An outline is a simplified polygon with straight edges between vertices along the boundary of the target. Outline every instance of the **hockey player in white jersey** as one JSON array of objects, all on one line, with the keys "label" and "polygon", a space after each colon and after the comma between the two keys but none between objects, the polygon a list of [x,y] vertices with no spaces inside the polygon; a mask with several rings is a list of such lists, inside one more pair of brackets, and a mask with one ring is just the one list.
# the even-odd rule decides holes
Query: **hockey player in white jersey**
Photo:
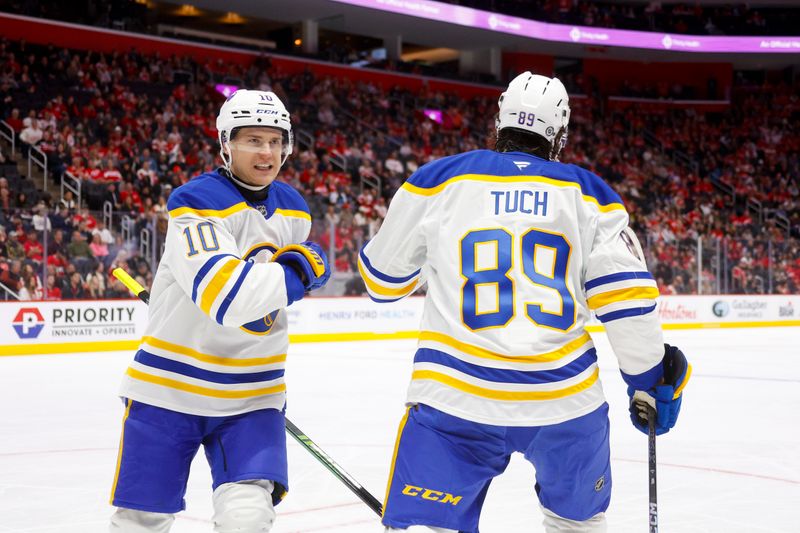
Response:
[{"label": "hockey player in white jersey", "polygon": [[293,147],[290,115],[274,92],[238,90],[222,106],[216,121],[224,167],[197,177],[174,191],[168,200],[169,218],[165,250],[153,283],[147,328],[139,349],[124,378],[121,394],[126,404],[118,459],[110,500],[117,508],[111,519],[111,532],[168,532],[176,513],[184,509],[184,497],[191,461],[202,444],[213,479],[214,531],[219,532],[268,532],[275,518],[274,507],[288,490],[284,410],[285,406],[284,367],[288,345],[286,307],[326,283],[330,273],[325,255],[315,243],[305,241],[312,225],[307,203],[290,185],[274,180]]},{"label": "hockey player in white jersey", "polygon": [[604,514],[609,504],[611,485],[608,408],[602,391],[595,348],[584,328],[593,310],[605,327],[631,395],[631,416],[635,426],[645,432],[647,426],[637,407],[641,401],[657,406],[658,434],[675,425],[690,368],[679,349],[664,344],[656,308],[657,286],[646,266],[636,236],[628,227],[628,215],[618,195],[595,174],[576,166],[557,162],[565,142],[570,111],[567,91],[558,79],[525,73],[514,79],[500,98],[495,151],[477,150],[431,162],[414,173],[395,195],[381,229],[359,254],[359,269],[372,299],[381,302],[397,301],[427,281],[424,315],[407,400],[408,409],[398,432],[382,521],[389,532],[423,524],[441,531],[477,532],[480,511],[491,480],[505,470],[512,452],[520,452],[536,467],[536,486],[547,532],[605,532]]}]

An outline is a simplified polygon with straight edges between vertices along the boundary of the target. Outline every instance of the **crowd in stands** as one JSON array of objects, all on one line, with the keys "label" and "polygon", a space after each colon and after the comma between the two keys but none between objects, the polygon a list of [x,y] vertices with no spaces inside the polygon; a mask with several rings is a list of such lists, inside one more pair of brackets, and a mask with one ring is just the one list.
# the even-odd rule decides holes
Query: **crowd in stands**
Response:
[{"label": "crowd in stands", "polygon": [[753,6],[743,2],[732,2],[725,4],[702,5],[698,2],[667,3],[656,0],[648,2],[625,2],[566,0],[442,0],[445,2],[518,17],[562,24],[698,35],[770,35],[781,36],[798,35],[800,13],[796,6]]},{"label": "crowd in stands", "polygon": [[[591,2],[576,0],[442,0],[448,3],[544,22],[595,27],[699,35],[738,35],[795,36],[800,34],[800,6],[755,6],[735,2],[702,6],[697,3],[663,3],[659,1],[622,3],[611,1]],[[63,2],[59,0],[40,0],[36,2],[17,0],[0,0],[0,11],[141,33],[157,34],[159,26],[175,24],[174,18],[164,6],[157,8],[135,0],[104,0],[93,2]],[[313,55],[294,44],[294,38],[290,30],[275,41],[279,53],[384,70],[390,70],[421,75],[493,84],[498,82],[490,74],[461,72],[456,61],[431,64],[420,61],[406,61],[373,55],[378,41],[369,39],[363,41],[332,37]],[[252,35],[263,36],[276,28],[274,22],[259,26],[259,22],[254,22],[247,28]],[[255,45],[245,45],[254,49],[263,50]]]},{"label": "crowd in stands", "polygon": [[[0,190],[0,281],[24,297],[127,297],[124,287],[109,278],[110,269],[118,265],[136,273],[146,287],[152,279],[154,263],[137,255],[140,233],[147,228],[159,250],[167,224],[166,202],[171,191],[199,173],[216,168],[219,163],[213,119],[224,97],[214,90],[214,81],[239,79],[244,87],[275,91],[290,109],[299,144],[280,177],[303,192],[310,206],[314,223],[311,236],[332,252],[331,260],[337,273],[356,273],[357,250],[379,227],[392,194],[417,167],[436,158],[489,145],[497,99],[477,97],[465,103],[459,95],[428,91],[387,90],[341,77],[316,77],[312,71],[286,76],[263,58],[248,66],[217,62],[199,63],[187,58],[143,56],[134,51],[104,54],[0,41],[0,116],[13,127],[25,151],[32,145],[46,153],[54,186],[65,171],[83,182],[81,204],[68,191],[63,198],[34,188],[5,162]],[[800,283],[800,146],[797,133],[800,104],[797,85],[737,86],[729,111],[709,114],[637,107],[609,110],[589,83],[586,93],[573,99],[569,139],[563,160],[587,167],[607,179],[623,198],[631,214],[632,224],[648,250],[649,264],[664,294],[704,291],[797,293]],[[703,263],[698,270],[696,247],[701,236],[706,247]],[[647,145],[641,133],[648,129],[661,142],[659,147]],[[442,110],[440,122],[425,117],[423,109]],[[696,165],[674,163],[676,151]],[[98,212],[106,205],[113,211],[109,220]],[[347,293],[358,293],[358,282],[348,284]],[[48,230],[46,259],[42,234]],[[757,200],[760,212],[747,208]],[[118,230],[124,220],[127,238]]]},{"label": "crowd in stands", "polygon": [[[783,5],[751,5],[745,2],[713,3],[706,5],[696,2],[664,2],[657,0],[646,2],[629,2],[570,0],[438,0],[446,3],[528,19],[562,24],[698,35],[753,35],[796,36],[800,27],[800,10],[797,6]],[[18,0],[0,0],[0,10],[32,16],[44,17],[102,27],[123,27],[135,31],[152,32],[157,22],[155,12],[144,3],[133,0],[110,0],[94,2],[75,2],[68,4],[55,0],[41,0],[37,2],[25,2]]]}]

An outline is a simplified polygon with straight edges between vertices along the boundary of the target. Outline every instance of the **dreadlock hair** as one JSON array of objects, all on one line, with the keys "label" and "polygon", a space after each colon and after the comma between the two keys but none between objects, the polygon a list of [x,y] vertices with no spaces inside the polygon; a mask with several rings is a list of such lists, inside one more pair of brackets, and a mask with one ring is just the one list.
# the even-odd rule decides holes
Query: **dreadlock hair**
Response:
[{"label": "dreadlock hair", "polygon": [[496,133],[494,150],[498,152],[510,152],[514,151],[526,153],[548,160],[556,160],[558,154],[556,146],[560,146],[560,142],[561,132],[557,137],[552,144],[540,135],[522,129],[506,127]]}]

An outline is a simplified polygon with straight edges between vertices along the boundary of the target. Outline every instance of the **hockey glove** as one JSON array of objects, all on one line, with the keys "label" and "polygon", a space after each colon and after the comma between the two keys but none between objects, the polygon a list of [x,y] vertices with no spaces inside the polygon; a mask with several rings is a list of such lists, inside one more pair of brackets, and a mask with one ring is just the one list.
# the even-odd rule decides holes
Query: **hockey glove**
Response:
[{"label": "hockey glove", "polygon": [[284,271],[285,278],[285,285],[287,296],[287,307],[296,301],[297,301],[302,299],[305,294],[305,288],[298,273],[291,266],[281,265]]},{"label": "hockey glove", "polygon": [[692,369],[683,353],[679,348],[665,344],[665,354],[662,361],[663,377],[657,385],[645,391],[635,389],[629,386],[627,391],[630,398],[629,409],[632,421],[635,427],[644,433],[648,434],[648,407],[655,409],[657,414],[656,427],[656,434],[660,435],[668,432],[676,423],[680,410],[682,399],[682,392],[690,377]]},{"label": "hockey glove", "polygon": [[310,241],[303,242],[305,243],[288,245],[276,251],[270,260],[291,268],[298,274],[306,292],[323,287],[330,277],[330,271],[326,255],[319,245]]}]

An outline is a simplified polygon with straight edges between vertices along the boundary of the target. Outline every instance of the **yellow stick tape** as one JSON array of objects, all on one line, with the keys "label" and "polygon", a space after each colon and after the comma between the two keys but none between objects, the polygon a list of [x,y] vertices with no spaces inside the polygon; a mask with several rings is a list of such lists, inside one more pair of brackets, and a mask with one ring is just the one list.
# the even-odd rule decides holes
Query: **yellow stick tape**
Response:
[{"label": "yellow stick tape", "polygon": [[124,270],[121,268],[117,268],[112,271],[113,275],[121,282],[133,293],[138,296],[141,292],[145,290],[144,288]]}]

